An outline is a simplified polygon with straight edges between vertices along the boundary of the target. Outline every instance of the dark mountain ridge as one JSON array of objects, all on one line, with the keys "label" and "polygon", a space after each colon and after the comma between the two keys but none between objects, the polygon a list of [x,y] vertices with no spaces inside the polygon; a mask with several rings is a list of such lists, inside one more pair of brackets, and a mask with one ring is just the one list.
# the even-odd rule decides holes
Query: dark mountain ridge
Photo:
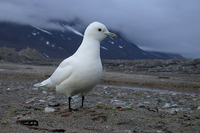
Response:
[{"label": "dark mountain ridge", "polygon": [[[41,54],[49,58],[63,59],[73,54],[77,49],[81,43],[84,31],[83,30],[79,31],[75,29],[76,23],[74,22],[58,21],[52,21],[58,25],[63,29],[61,30],[46,29],[31,25],[22,25],[13,23],[3,22],[0,23],[0,47],[6,47],[15,48],[16,51],[19,51],[28,47],[38,50]],[[168,59],[183,58],[180,54],[170,54],[166,53],[156,52],[151,52],[145,51],[141,49],[131,42],[126,40],[119,32],[112,31],[112,29],[110,30],[118,35],[118,38],[113,38],[107,37],[101,44],[101,59],[123,59],[127,60],[134,59]]]}]

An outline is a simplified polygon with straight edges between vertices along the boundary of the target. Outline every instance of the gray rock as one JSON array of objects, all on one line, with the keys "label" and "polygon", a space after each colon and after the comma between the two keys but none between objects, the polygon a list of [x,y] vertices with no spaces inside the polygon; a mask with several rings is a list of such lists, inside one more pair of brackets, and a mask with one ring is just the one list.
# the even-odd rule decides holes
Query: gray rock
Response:
[{"label": "gray rock", "polygon": [[162,107],[167,108],[171,107],[171,104],[169,103],[167,103]]},{"label": "gray rock", "polygon": [[43,94],[47,94],[47,91],[42,91]]},{"label": "gray rock", "polygon": [[115,100],[111,100],[111,103],[115,105],[122,106],[128,105],[127,104],[127,102],[124,102],[119,100],[113,99]]},{"label": "gray rock", "polygon": [[38,97],[33,97],[35,98],[28,99],[26,102],[26,103],[30,103],[35,101]]},{"label": "gray rock", "polygon": [[33,104],[35,105],[34,106],[40,105],[44,105],[44,103],[42,102],[37,102]]},{"label": "gray rock", "polygon": [[161,103],[162,101],[161,97],[160,99],[159,97],[157,100],[157,103]]},{"label": "gray rock", "polygon": [[33,88],[31,89],[37,91],[39,89],[37,88]]},{"label": "gray rock", "polygon": [[47,96],[47,100],[49,100],[50,101],[55,99],[55,96]]},{"label": "gray rock", "polygon": [[145,108],[145,105],[143,103],[139,103],[136,105],[140,108]]},{"label": "gray rock", "polygon": [[51,107],[56,107],[60,105],[58,102],[54,101],[51,101],[47,104]]},{"label": "gray rock", "polygon": [[12,88],[12,91],[19,91],[19,88]]},{"label": "gray rock", "polygon": [[172,114],[175,114],[182,109],[179,108],[173,108],[168,111],[168,112]]},{"label": "gray rock", "polygon": [[53,108],[46,107],[44,111],[47,113],[54,112],[56,110]]}]

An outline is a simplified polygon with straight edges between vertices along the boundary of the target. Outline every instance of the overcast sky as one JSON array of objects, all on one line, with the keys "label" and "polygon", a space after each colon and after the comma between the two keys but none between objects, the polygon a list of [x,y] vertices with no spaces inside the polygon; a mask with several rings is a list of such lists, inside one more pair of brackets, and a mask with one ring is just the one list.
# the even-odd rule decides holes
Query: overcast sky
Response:
[{"label": "overcast sky", "polygon": [[80,18],[85,26],[94,21],[99,21],[103,23],[108,27],[121,32],[124,36],[144,50],[148,50],[170,52],[179,53],[186,57],[195,58],[200,58],[200,0],[97,0],[29,0],[0,0],[0,21],[5,21],[16,22],[22,24],[30,24],[46,28],[57,28],[56,25],[51,24],[47,21],[54,19],[71,20],[75,18]]}]

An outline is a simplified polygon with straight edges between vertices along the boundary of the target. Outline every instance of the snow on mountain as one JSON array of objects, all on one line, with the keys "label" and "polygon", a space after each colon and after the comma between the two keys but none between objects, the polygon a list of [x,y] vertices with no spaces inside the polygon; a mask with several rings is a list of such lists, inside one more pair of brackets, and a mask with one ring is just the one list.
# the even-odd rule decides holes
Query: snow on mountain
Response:
[{"label": "snow on mountain", "polygon": [[46,41],[46,44],[49,45],[49,41]]},{"label": "snow on mountain", "polygon": [[34,36],[38,34],[33,32],[32,31],[32,35],[34,35]]},{"label": "snow on mountain", "polygon": [[105,49],[103,50],[108,50],[106,47],[100,46],[100,48]]},{"label": "snow on mountain", "polygon": [[123,47],[119,45],[118,47],[120,48],[124,48]]},{"label": "snow on mountain", "polygon": [[83,37],[83,34],[75,29],[67,25],[64,25],[64,27],[68,29],[70,31],[71,31],[76,34]]},{"label": "snow on mountain", "polygon": [[38,27],[33,25],[30,25],[33,27],[41,31],[50,35],[52,35],[52,33],[48,31]]}]

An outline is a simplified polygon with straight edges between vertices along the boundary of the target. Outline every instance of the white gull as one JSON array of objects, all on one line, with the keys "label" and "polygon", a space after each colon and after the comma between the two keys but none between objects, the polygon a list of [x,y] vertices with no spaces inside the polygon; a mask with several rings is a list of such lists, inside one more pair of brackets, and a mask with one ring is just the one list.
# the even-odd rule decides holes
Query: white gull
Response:
[{"label": "white gull", "polygon": [[84,34],[82,43],[78,49],[73,55],[66,59],[62,61],[58,67],[51,76],[47,79],[41,82],[34,85],[36,87],[45,87],[49,88],[54,89],[58,92],[65,94],[68,98],[69,104],[69,111],[72,111],[71,104],[71,97],[75,95],[80,94],[82,97],[82,103],[81,107],[83,107],[84,98],[87,93],[94,87],[97,85],[101,78],[102,72],[102,66],[100,56],[100,42],[106,38],[107,36],[116,37],[117,37],[116,34],[109,32],[104,24],[97,22],[92,22],[86,29]]}]

